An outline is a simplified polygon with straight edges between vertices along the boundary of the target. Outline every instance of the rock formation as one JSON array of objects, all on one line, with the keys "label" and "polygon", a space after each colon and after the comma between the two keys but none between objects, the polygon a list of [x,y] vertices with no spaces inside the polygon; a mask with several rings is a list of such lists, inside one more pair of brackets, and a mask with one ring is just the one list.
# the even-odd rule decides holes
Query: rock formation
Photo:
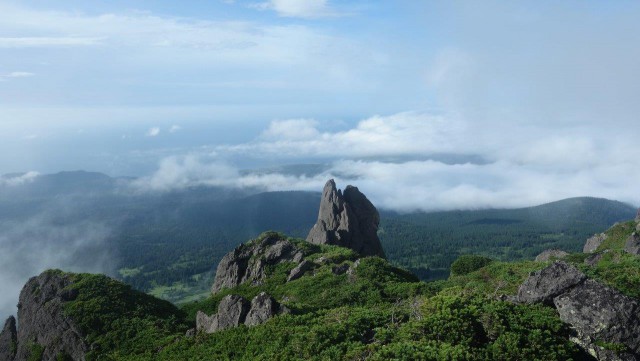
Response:
[{"label": "rock formation", "polygon": [[636,215],[635,220],[636,222],[640,222],[640,208],[639,208]]},{"label": "rock formation", "polygon": [[0,333],[0,360],[13,360],[17,349],[17,339],[16,322],[15,318],[11,315],[6,321],[2,330]]},{"label": "rock formation", "polygon": [[518,298],[519,302],[532,303],[540,302],[548,304],[552,304],[555,297],[565,292],[572,287],[582,283],[587,277],[576,268],[564,262],[556,262],[549,266],[536,272],[529,276],[520,287],[518,291]]},{"label": "rock formation", "polygon": [[46,271],[38,276],[30,279],[23,288],[19,296],[18,313],[19,326],[16,333],[16,321],[12,317],[8,319],[0,336],[0,360],[22,361],[31,359],[35,344],[42,350],[42,360],[54,360],[59,357],[68,357],[74,360],[84,360],[84,356],[89,347],[84,340],[84,336],[75,322],[64,314],[63,303],[74,300],[78,294],[67,287],[73,283],[69,276],[57,271]]},{"label": "rock formation", "polygon": [[249,282],[253,284],[260,284],[265,277],[265,267],[269,265],[274,265],[283,262],[294,262],[298,263],[302,261],[304,256],[303,251],[291,243],[275,233],[269,233],[252,242],[246,244],[242,244],[231,252],[225,255],[218,265],[212,291],[214,294],[224,288],[232,288],[242,283]]},{"label": "rock formation", "polygon": [[625,244],[624,251],[628,253],[636,255],[640,255],[640,234],[639,236],[637,232],[635,232],[626,240]]},{"label": "rock formation", "polygon": [[583,253],[591,253],[596,251],[597,249],[607,237],[607,235],[603,233],[599,233],[601,234],[596,234],[588,239],[587,240],[583,248]]},{"label": "rock formation", "polygon": [[317,221],[307,236],[307,241],[316,244],[330,244],[349,248],[364,256],[377,256],[386,258],[377,233],[380,217],[375,207],[357,187],[347,186],[343,193],[337,189],[334,180],[329,180],[324,187]]},{"label": "rock formation", "polygon": [[566,256],[570,254],[566,252],[558,249],[548,249],[539,254],[535,259],[536,262],[544,262],[549,261],[553,259],[558,259],[566,257]]},{"label": "rock formation", "polygon": [[261,292],[249,302],[241,296],[233,295],[225,296],[220,302],[217,313],[213,315],[209,316],[199,310],[196,317],[196,330],[207,333],[211,333],[238,326],[242,324],[249,326],[260,325],[276,315],[290,312],[287,308],[281,305],[265,292]]},{"label": "rock formation", "polygon": [[[599,360],[634,360],[640,358],[640,308],[637,301],[624,295],[617,291],[596,281],[589,279],[576,268],[564,262],[556,262],[546,268],[532,274],[520,287],[518,294],[518,301],[529,303],[542,302],[555,306],[562,321],[570,325],[575,333],[570,339]],[[602,347],[602,342],[623,346],[628,351],[615,352]]]},{"label": "rock formation", "polygon": [[235,295],[228,295],[221,300],[218,306],[218,312],[212,316],[208,316],[199,310],[196,317],[196,329],[207,333],[211,333],[233,327],[235,327],[243,323],[250,308],[250,305],[248,301],[242,297]]}]

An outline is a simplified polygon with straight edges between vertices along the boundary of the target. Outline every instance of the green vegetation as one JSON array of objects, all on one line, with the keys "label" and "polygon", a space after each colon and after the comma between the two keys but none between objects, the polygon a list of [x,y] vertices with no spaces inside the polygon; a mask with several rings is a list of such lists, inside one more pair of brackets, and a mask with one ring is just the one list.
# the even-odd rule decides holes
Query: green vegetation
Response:
[{"label": "green vegetation", "polygon": [[28,346],[29,352],[29,354],[27,358],[27,361],[41,361],[44,353],[44,347],[41,345],[37,343],[33,342]]},{"label": "green vegetation", "polygon": [[87,356],[87,360],[99,360],[122,355],[146,353],[176,338],[177,334],[185,332],[188,326],[184,319],[184,313],[168,302],[134,290],[129,286],[102,275],[82,274],[69,274],[73,283],[67,288],[71,291],[77,291],[78,295],[75,300],[65,303],[64,313],[73,319],[86,335],[86,340],[92,347]]},{"label": "green vegetation", "polygon": [[461,255],[457,260],[452,263],[451,268],[451,275],[464,275],[477,270],[487,265],[493,261],[493,260],[487,257],[475,255]]},{"label": "green vegetation", "polygon": [[[415,276],[377,257],[359,258],[354,252],[340,247],[311,245],[297,239],[288,239],[305,249],[305,259],[317,261],[316,268],[297,280],[286,283],[286,276],[296,264],[284,262],[268,269],[263,284],[253,285],[244,284],[220,292],[204,300],[185,304],[180,311],[167,303],[135,291],[121,283],[102,276],[74,275],[72,288],[79,290],[79,298],[67,304],[67,312],[89,332],[87,337],[95,347],[88,360],[350,360],[417,360],[581,360],[585,357],[576,345],[569,341],[569,330],[559,319],[553,308],[541,305],[515,304],[499,300],[502,294],[515,294],[518,287],[530,273],[546,266],[544,262],[508,262],[492,261],[480,256],[464,256],[459,261],[460,270],[446,280],[427,283],[418,281]],[[250,299],[263,290],[292,310],[292,314],[278,316],[256,327],[241,326],[211,334],[184,335],[187,328],[193,327],[196,311],[215,314],[220,300],[230,293]],[[603,279],[616,282],[604,269],[614,263],[626,267],[640,269],[631,259],[603,258],[595,268],[581,264],[584,257],[570,256],[570,261]],[[353,272],[336,274],[331,270],[338,265],[349,265]],[[607,349],[617,350],[619,345],[607,345]]]}]

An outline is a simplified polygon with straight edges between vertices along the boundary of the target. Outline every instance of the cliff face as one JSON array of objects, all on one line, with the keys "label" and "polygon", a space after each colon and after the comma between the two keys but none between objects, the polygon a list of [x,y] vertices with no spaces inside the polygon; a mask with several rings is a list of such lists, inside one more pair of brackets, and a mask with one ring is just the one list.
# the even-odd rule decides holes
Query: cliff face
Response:
[{"label": "cliff face", "polygon": [[324,187],[317,222],[310,231],[306,240],[311,243],[320,244],[330,244],[349,248],[364,256],[373,256],[386,257],[377,234],[380,218],[376,208],[357,187],[347,186],[343,193],[337,189],[334,180],[329,180]]},{"label": "cliff face", "polygon": [[[57,357],[75,360],[84,360],[88,347],[80,330],[73,320],[65,315],[63,309],[63,303],[74,300],[77,295],[76,291],[66,289],[72,282],[68,275],[55,271],[47,271],[36,277],[31,278],[25,285],[20,294],[18,308],[19,327],[15,333],[15,320],[9,319],[2,334],[0,344],[6,345],[7,334],[14,333],[15,347],[15,358],[4,358],[3,360],[21,361],[29,359],[55,360]],[[4,347],[0,346],[0,351],[7,355]],[[36,355],[41,355],[38,359]]]},{"label": "cliff face", "polygon": [[3,328],[2,332],[0,332],[0,360],[13,360],[16,352],[17,346],[17,337],[16,322],[15,318],[12,316],[7,319]]}]

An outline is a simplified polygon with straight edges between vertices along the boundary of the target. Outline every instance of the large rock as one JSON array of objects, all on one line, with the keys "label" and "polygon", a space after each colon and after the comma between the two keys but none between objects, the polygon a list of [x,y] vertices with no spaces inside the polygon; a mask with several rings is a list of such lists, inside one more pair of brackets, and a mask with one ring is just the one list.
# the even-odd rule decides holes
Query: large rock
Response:
[{"label": "large rock", "polygon": [[307,236],[307,241],[316,244],[330,244],[349,248],[365,256],[377,256],[386,258],[377,233],[380,217],[375,207],[357,187],[347,186],[343,193],[337,189],[334,180],[329,180],[324,187],[317,221]]},{"label": "large rock", "polygon": [[[587,279],[585,275],[574,267],[563,262],[556,262],[546,268],[532,274],[520,287],[518,295],[518,302],[542,302],[555,306],[560,316],[561,320],[569,325],[573,331],[571,340],[579,345],[598,360],[605,361],[617,361],[636,360],[640,359],[640,309],[637,301],[622,294],[618,291],[593,280]],[[613,351],[606,348],[604,344],[615,345],[617,349],[621,347],[627,351]]]},{"label": "large rock", "polygon": [[636,255],[640,255],[640,235],[637,234],[639,233],[634,232],[626,241],[624,251],[628,252],[628,253]]},{"label": "large rock", "polygon": [[[616,360],[615,356],[597,346],[597,342],[624,345],[629,348],[629,353],[640,357],[640,312],[637,301],[593,280],[587,280],[582,284],[555,298],[554,303],[563,322],[570,324],[576,333],[575,341],[594,356],[601,360],[606,359]],[[622,355],[618,355],[620,359],[629,358]]]},{"label": "large rock", "polygon": [[54,360],[60,355],[65,355],[74,360],[84,360],[84,356],[89,348],[84,340],[84,336],[79,326],[64,313],[64,303],[75,299],[77,293],[66,288],[73,283],[70,276],[58,271],[46,271],[36,277],[31,278],[25,285],[20,294],[18,306],[18,315],[19,325],[17,334],[18,346],[15,361],[29,360],[34,344],[40,345],[43,349],[42,360]]},{"label": "large rock", "polygon": [[12,316],[7,319],[1,332],[0,333],[0,360],[13,360],[17,349],[17,337],[16,322],[15,318]]},{"label": "large rock", "polygon": [[552,304],[554,298],[586,280],[586,276],[576,268],[564,262],[556,262],[551,265],[530,275],[519,288],[518,293],[518,301],[528,303],[535,303],[540,302],[548,304]]},{"label": "large rock", "polygon": [[570,254],[566,252],[558,249],[549,249],[540,253],[535,259],[536,262],[544,262],[549,261],[553,259],[560,259],[565,257],[569,255]]},{"label": "large rock", "polygon": [[312,262],[310,262],[306,260],[305,260],[300,263],[293,269],[290,272],[288,276],[287,281],[288,282],[295,280],[303,276],[305,272],[309,271],[310,270],[314,267]]},{"label": "large rock", "polygon": [[214,294],[225,288],[231,288],[243,283],[261,284],[265,277],[265,267],[283,262],[293,262],[298,263],[302,261],[304,255],[303,251],[287,240],[275,233],[267,233],[254,241],[241,245],[229,253],[225,255],[218,265],[212,291]]},{"label": "large rock", "polygon": [[607,235],[603,233],[599,233],[601,234],[596,234],[588,239],[587,240],[583,248],[583,253],[590,253],[595,252],[602,243],[607,237]]},{"label": "large rock", "polygon": [[249,302],[241,296],[233,295],[225,296],[220,302],[217,312],[213,315],[209,316],[200,311],[197,312],[196,321],[196,330],[207,333],[211,333],[238,326],[242,324],[249,326],[254,326],[265,322],[276,315],[290,312],[289,309],[281,305],[267,293],[261,292]]},{"label": "large rock", "polygon": [[218,310],[216,314],[208,316],[199,310],[196,317],[196,330],[211,333],[240,325],[245,322],[246,316],[250,309],[250,305],[248,301],[241,296],[233,295],[228,295],[221,300],[218,306]]},{"label": "large rock", "polygon": [[252,299],[251,303],[251,307],[244,322],[245,325],[250,326],[254,326],[265,322],[276,315],[284,313],[289,313],[289,310],[285,307],[280,305],[278,302],[265,292],[262,292]]}]

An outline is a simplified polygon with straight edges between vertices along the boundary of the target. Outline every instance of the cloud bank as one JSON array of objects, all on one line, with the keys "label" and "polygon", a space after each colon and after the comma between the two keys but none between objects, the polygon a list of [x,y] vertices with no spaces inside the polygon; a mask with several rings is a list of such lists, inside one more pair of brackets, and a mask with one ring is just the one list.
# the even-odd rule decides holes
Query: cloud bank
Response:
[{"label": "cloud bank", "polygon": [[[612,133],[604,129],[586,132],[579,126],[558,127],[554,135],[549,136],[544,128],[528,127],[501,132],[490,129],[482,130],[461,119],[413,112],[406,112],[388,116],[376,116],[359,121],[354,128],[334,132],[322,131],[319,122],[307,119],[275,120],[254,142],[216,147],[215,152],[165,158],[153,175],[139,179],[136,184],[140,189],[167,190],[198,185],[211,185],[244,188],[249,187],[272,191],[281,190],[304,190],[319,191],[327,178],[335,178],[344,186],[349,183],[359,186],[380,207],[399,211],[492,208],[529,206],[576,196],[597,196],[640,204],[640,194],[636,193],[635,181],[640,175],[640,168],[635,166],[640,153],[633,136],[617,135],[615,144],[608,141]],[[312,159],[320,159],[329,164],[322,173],[310,172],[295,175],[284,172],[241,172],[224,159],[239,155],[261,159],[286,159],[291,163]]]}]

